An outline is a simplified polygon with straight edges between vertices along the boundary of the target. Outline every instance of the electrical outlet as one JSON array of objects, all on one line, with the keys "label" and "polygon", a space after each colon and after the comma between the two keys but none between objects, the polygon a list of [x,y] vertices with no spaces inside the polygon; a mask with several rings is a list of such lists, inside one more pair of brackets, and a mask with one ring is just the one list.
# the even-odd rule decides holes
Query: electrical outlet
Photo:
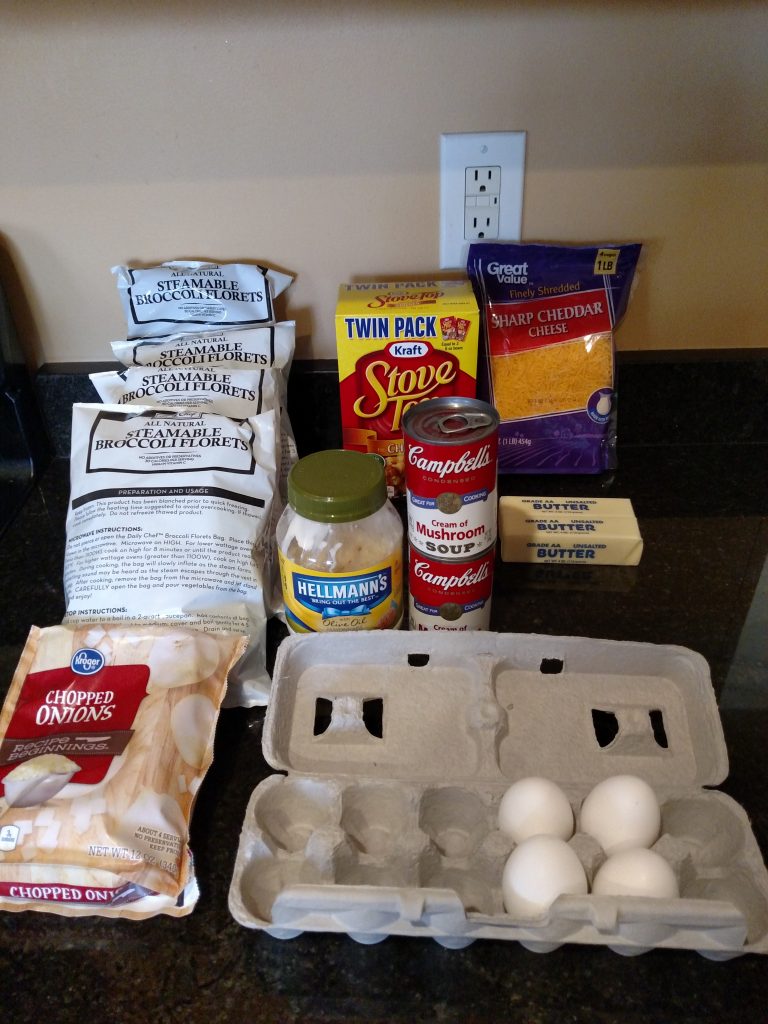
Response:
[{"label": "electrical outlet", "polygon": [[508,241],[519,241],[521,236],[523,188],[526,132],[491,132],[487,133],[445,133],[441,137],[440,265],[443,269],[465,267],[469,241],[496,238]]}]

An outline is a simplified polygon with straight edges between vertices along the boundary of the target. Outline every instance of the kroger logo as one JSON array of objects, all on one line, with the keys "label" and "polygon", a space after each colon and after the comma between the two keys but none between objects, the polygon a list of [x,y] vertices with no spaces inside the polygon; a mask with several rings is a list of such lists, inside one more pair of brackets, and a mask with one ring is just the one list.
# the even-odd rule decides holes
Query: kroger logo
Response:
[{"label": "kroger logo", "polygon": [[82,648],[75,652],[71,660],[71,668],[73,672],[79,675],[92,675],[99,671],[104,665],[105,659],[102,653],[96,650],[87,648]]}]

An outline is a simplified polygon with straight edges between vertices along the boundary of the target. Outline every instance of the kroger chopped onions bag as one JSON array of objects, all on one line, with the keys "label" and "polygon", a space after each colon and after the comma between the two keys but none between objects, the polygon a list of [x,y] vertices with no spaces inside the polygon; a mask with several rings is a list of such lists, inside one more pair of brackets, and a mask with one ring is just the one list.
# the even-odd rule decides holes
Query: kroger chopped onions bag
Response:
[{"label": "kroger chopped onions bag", "polygon": [[488,242],[469,245],[468,269],[484,318],[485,329],[478,376],[478,392],[500,411],[499,473],[599,473],[615,466],[616,428],[614,370],[614,331],[627,307],[641,246],[637,244],[576,247]]},{"label": "kroger chopped onions bag", "polygon": [[188,843],[190,821],[197,792],[212,761],[215,729],[228,672],[245,649],[245,637],[165,626],[106,622],[75,627],[63,625],[43,629],[32,627],[0,716],[0,909],[45,911],[71,916],[92,914],[139,919],[157,914],[184,915],[192,911],[198,895]]},{"label": "kroger chopped onions bag", "polygon": [[68,511],[64,574],[66,608],[65,623],[105,622],[185,624],[205,630],[249,634],[248,651],[230,674],[226,706],[267,704],[271,684],[266,668],[266,622],[269,611],[267,594],[277,576],[273,524],[276,483],[276,411],[237,420],[209,412],[132,406],[77,404],[73,407],[70,506]]},{"label": "kroger chopped onions bag", "polygon": [[274,301],[292,282],[291,276],[260,265],[244,264],[223,264],[195,261],[169,261],[157,267],[143,269],[121,266],[113,267],[126,320],[128,339],[155,337],[176,333],[198,332],[202,326],[252,327],[275,322]]}]

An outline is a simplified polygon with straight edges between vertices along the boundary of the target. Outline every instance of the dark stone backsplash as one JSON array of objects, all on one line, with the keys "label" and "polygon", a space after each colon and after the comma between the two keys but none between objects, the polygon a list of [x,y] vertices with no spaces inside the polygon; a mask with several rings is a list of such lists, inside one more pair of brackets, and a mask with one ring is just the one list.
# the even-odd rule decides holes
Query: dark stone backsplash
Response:
[{"label": "dark stone backsplash", "polygon": [[[645,353],[617,353],[618,427],[619,449],[629,446],[723,443],[768,443],[768,350],[708,351]],[[337,446],[341,443],[337,365],[334,360],[298,360],[293,363],[289,386],[289,411],[300,453]],[[87,373],[119,367],[117,363],[75,364],[45,364],[34,382],[40,407],[57,456],[69,456],[71,407],[74,402],[95,402],[99,400]]]}]

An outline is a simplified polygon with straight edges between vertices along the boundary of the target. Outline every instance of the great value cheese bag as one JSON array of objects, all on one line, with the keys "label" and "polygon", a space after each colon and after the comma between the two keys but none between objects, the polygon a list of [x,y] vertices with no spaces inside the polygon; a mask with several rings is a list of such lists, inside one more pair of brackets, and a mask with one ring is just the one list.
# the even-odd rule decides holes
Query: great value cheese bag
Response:
[{"label": "great value cheese bag", "polygon": [[497,408],[500,414],[499,447],[499,473],[598,473],[614,467],[616,442],[616,397],[614,377],[614,332],[626,309],[641,248],[639,244],[576,247],[536,244],[490,243],[471,243],[467,266],[484,316],[484,334],[478,377],[478,393]]},{"label": "great value cheese bag", "polygon": [[72,409],[71,490],[64,565],[65,623],[105,622],[182,624],[206,630],[247,634],[250,639],[246,654],[230,674],[226,706],[266,705],[271,684],[266,668],[266,622],[269,610],[266,593],[277,576],[273,523],[277,473],[276,410],[239,420],[208,412],[132,406],[77,404]]},{"label": "great value cheese bag", "polygon": [[196,333],[203,326],[252,327],[276,322],[274,301],[292,282],[291,276],[260,265],[250,264],[223,264],[195,261],[169,261],[157,267],[139,268],[124,266],[113,267],[126,320],[128,339],[155,337],[176,333]]},{"label": "great value cheese bag", "polygon": [[228,671],[245,650],[246,638],[231,634],[208,634],[194,629],[106,622],[80,626],[32,627],[0,715],[0,909],[46,911],[66,915],[95,914],[139,919],[161,913],[178,916],[191,912],[198,895],[188,843],[190,821],[197,791],[212,761],[214,735]]}]

